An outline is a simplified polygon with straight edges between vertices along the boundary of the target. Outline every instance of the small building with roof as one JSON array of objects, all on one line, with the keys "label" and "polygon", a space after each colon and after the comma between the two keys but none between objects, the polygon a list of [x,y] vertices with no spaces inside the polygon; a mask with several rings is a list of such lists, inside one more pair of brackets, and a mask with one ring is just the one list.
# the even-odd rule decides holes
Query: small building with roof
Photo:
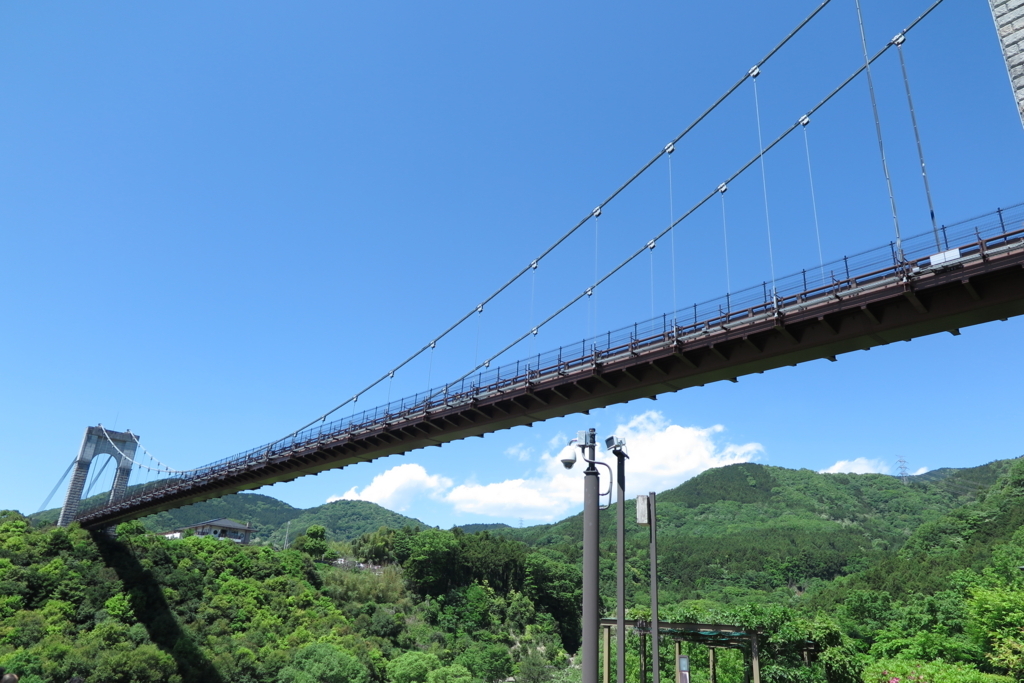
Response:
[{"label": "small building with roof", "polygon": [[231,540],[241,544],[249,544],[254,530],[249,523],[243,524],[227,518],[222,518],[206,521],[193,525],[162,533],[165,538],[172,539],[179,539],[185,536],[190,531],[197,536],[212,536],[219,539]]}]

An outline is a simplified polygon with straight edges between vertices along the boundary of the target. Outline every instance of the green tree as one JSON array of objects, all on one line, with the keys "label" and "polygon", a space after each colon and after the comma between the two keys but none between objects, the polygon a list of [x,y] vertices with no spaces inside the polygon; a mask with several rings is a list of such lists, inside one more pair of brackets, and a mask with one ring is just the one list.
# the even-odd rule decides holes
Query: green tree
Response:
[{"label": "green tree", "polygon": [[417,651],[408,651],[388,663],[386,669],[389,680],[393,683],[426,683],[429,673],[441,667],[440,660],[436,655]]},{"label": "green tree", "polygon": [[508,648],[501,644],[476,641],[455,659],[456,663],[463,665],[476,677],[490,683],[507,679],[513,672],[513,663]]},{"label": "green tree", "polygon": [[87,683],[181,683],[181,678],[178,674],[174,659],[151,643],[147,643],[132,649],[114,649],[102,651],[91,674],[87,679]]},{"label": "green tree", "polygon": [[314,643],[301,648],[296,654],[291,665],[284,667],[280,672],[277,679],[279,683],[369,683],[369,673],[366,667],[353,655],[330,643]]},{"label": "green tree", "polygon": [[396,562],[395,551],[395,544],[396,532],[392,529],[383,526],[375,531],[364,534],[352,542],[352,551],[358,560],[377,565],[390,564]]},{"label": "green tree", "polygon": [[428,673],[427,678],[427,683],[471,683],[473,679],[470,671],[464,666],[457,664],[439,668]]},{"label": "green tree", "polygon": [[452,588],[462,585],[463,569],[461,562],[461,547],[456,535],[449,531],[430,529],[417,534],[412,540],[411,555],[405,563],[406,577],[412,588],[422,595],[442,595]]},{"label": "green tree", "polygon": [[555,669],[537,649],[531,649],[523,659],[516,665],[515,676],[516,683],[545,683],[551,680]]},{"label": "green tree", "polygon": [[308,528],[305,535],[307,539],[302,550],[313,558],[318,560],[323,558],[328,549],[328,544],[326,538],[326,528],[321,525],[313,525]]}]

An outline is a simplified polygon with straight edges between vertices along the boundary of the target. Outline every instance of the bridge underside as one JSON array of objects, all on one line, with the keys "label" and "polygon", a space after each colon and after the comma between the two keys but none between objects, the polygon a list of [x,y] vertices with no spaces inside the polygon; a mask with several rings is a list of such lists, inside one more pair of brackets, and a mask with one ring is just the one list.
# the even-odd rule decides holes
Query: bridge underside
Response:
[{"label": "bridge underside", "polygon": [[960,328],[1024,314],[1024,249],[1024,245],[988,257],[983,247],[975,260],[915,275],[908,280],[894,276],[875,286],[849,290],[783,309],[784,315],[750,316],[750,320],[730,319],[701,333],[631,344],[621,352],[531,381],[526,381],[456,405],[443,405],[392,421],[320,439],[265,458],[246,461],[198,481],[192,481],[90,513],[79,520],[85,527],[102,527],[165,510],[314,473],[488,433],[628,401],[797,364],[946,331],[956,333]]}]

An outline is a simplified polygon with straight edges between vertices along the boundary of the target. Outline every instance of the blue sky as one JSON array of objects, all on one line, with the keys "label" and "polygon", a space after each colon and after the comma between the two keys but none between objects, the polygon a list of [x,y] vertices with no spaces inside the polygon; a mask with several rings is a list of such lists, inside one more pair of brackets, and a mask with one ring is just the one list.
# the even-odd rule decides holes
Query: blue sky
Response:
[{"label": "blue sky", "polygon": [[[8,3],[0,7],[0,308],[1,507],[35,511],[77,452],[83,430],[94,423],[138,433],[150,454],[182,470],[279,438],[348,398],[440,333],[570,228],[683,129],[819,4],[788,0],[723,10],[715,3],[451,3],[83,5]],[[780,466],[894,471],[901,455],[912,469],[973,465],[1024,453],[1019,430],[1022,320],[1011,320],[822,361],[558,420],[306,478],[261,490],[302,508],[341,496],[367,498],[439,526],[480,521],[543,522],[576,511],[583,483],[553,462],[566,439],[580,428],[626,434],[632,449],[630,495],[672,487],[708,467],[747,460]],[[566,302],[756,154],[758,143],[753,84],[749,82],[676,147],[670,171],[664,158],[539,266],[475,318],[359,401],[360,410],[456,377]],[[945,224],[1024,200],[1020,182],[1024,140],[988,8],[983,0],[947,0],[909,36],[904,48],[938,217]],[[525,356],[726,292],[721,202],[700,209],[666,241],[506,357]],[[822,249],[826,261],[886,243],[894,230],[863,76],[814,116],[807,130]],[[726,195],[729,281],[733,290],[770,278],[764,187],[767,191],[775,272],[779,275],[818,265],[804,136],[798,132],[765,157],[764,186],[758,166],[734,182]],[[854,0],[836,0],[762,69],[757,94],[763,139],[773,139],[862,63]],[[873,67],[880,113],[903,231],[914,235],[930,228],[899,66],[894,50]],[[929,6],[928,1],[862,1],[872,54]]]}]

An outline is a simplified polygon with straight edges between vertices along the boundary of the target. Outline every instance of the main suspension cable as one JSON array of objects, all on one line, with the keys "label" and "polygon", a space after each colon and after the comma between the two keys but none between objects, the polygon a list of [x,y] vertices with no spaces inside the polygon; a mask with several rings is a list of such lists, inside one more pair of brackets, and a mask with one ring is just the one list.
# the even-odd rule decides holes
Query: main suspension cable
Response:
[{"label": "main suspension cable", "polygon": [[[435,344],[468,320],[479,307],[488,304],[517,281],[531,269],[528,264],[485,299],[476,307],[464,315],[432,340],[431,344]],[[671,143],[676,144],[722,104],[729,97],[750,77],[745,73],[741,78],[679,134]],[[823,10],[833,0],[825,0],[757,63],[758,68],[765,64]],[[600,209],[608,204],[627,188],[665,154],[666,150],[662,149],[602,202],[595,211],[599,216]],[[355,395],[357,397],[373,389],[396,372],[410,363],[432,347],[428,344],[422,347],[381,377],[367,385]],[[319,422],[323,423],[330,416],[353,400],[349,398],[320,416],[266,446],[270,448],[294,436]],[[584,225],[590,218],[595,217],[595,212],[591,212],[576,224],[533,260],[540,262]]]},{"label": "main suspension cable", "polygon": [[[760,152],[743,165],[723,183],[710,192],[664,230],[654,237],[652,241],[657,242],[676,226],[684,221],[705,204],[716,194],[724,192],[728,185],[742,174],[801,125],[802,116]],[[589,296],[595,289],[639,256],[649,246],[645,244],[597,281],[538,324],[534,329],[539,330],[585,296]],[[823,107],[845,88],[871,64],[887,52],[894,45],[891,40],[873,56],[814,106],[804,116],[810,117]],[[442,391],[447,392],[449,388],[485,367],[525,339],[532,332],[526,332],[468,372],[445,385]],[[909,33],[945,0],[936,0],[933,4],[909,25],[902,33]]]}]

